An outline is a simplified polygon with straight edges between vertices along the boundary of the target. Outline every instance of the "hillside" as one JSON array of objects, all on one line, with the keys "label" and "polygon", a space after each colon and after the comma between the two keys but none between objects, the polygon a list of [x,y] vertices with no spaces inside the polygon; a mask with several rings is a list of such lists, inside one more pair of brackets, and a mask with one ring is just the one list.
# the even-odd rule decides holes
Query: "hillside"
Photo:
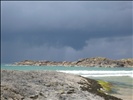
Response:
[{"label": "hillside", "polygon": [[80,59],[76,61],[72,62],[64,61],[60,62],[52,61],[45,61],[47,60],[41,61],[26,60],[19,62],[17,62],[13,65],[26,65],[41,66],[70,66],[74,67],[77,66],[92,67],[133,67],[133,60],[132,58],[128,59],[126,59],[114,60],[102,57],[96,57],[92,58],[88,58]]}]

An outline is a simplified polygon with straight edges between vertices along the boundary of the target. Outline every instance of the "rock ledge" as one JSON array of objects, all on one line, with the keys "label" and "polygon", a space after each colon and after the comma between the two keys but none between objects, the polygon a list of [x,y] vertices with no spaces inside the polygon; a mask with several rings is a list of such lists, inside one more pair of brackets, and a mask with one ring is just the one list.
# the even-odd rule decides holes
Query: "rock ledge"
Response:
[{"label": "rock ledge", "polygon": [[51,71],[12,71],[2,70],[1,73],[1,100],[123,100],[109,95],[107,95],[98,91],[99,90],[101,89],[101,85],[98,84],[97,81],[79,76],[77,75],[68,74],[59,72]]}]

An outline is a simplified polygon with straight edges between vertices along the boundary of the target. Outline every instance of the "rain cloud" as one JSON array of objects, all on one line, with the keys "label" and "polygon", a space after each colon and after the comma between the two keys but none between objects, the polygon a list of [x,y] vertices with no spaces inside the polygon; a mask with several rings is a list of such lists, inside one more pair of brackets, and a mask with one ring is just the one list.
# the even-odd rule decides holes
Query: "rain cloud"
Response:
[{"label": "rain cloud", "polygon": [[2,31],[1,33],[2,39],[1,37],[2,49],[2,63],[11,63],[17,61],[28,59],[39,60],[49,60],[60,61],[65,60],[69,61],[76,60],[80,58],[93,57],[100,56],[115,59],[128,58],[132,58],[133,47],[132,43],[133,33],[132,25],[133,21],[132,13],[133,9],[132,7],[133,3],[132,1],[123,1],[125,2],[119,1],[116,2],[112,1],[98,1],[94,2],[90,1],[65,1],[67,2],[59,1],[18,1],[2,1],[1,6],[1,27]]}]

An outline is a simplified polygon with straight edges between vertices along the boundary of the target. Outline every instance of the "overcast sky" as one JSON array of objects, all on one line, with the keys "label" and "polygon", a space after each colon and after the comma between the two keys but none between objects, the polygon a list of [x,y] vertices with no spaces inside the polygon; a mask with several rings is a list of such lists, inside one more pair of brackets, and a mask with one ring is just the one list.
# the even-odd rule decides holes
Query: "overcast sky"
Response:
[{"label": "overcast sky", "polygon": [[77,60],[81,58],[94,57],[105,57],[113,59],[132,58],[133,54],[133,45],[132,41],[133,37],[133,1],[107,1],[109,2],[102,1],[98,1],[94,2],[90,1],[59,1],[18,1],[20,2],[14,1],[1,1],[1,27],[2,31],[1,33],[2,59],[2,63],[11,63],[27,59],[36,60],[45,60],[62,61],[66,60],[67,61],[72,61]]}]

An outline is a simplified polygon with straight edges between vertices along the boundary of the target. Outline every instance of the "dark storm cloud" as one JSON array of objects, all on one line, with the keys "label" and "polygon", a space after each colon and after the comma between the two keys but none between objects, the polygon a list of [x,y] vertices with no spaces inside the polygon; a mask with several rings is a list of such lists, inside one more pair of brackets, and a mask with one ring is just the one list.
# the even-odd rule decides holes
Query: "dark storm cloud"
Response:
[{"label": "dark storm cloud", "polygon": [[21,61],[26,59],[37,60],[47,60],[58,61],[62,61],[66,60],[69,61],[73,61],[81,58],[94,57],[99,57],[97,56],[105,57],[113,59],[130,58],[132,58],[133,47],[132,44],[132,37],[122,37],[120,38],[107,38],[93,39],[86,41],[86,46],[84,46],[81,50],[77,50],[73,48],[68,46],[60,47],[55,47],[44,45],[39,46],[37,47],[33,46],[29,46],[25,44],[19,43],[21,42],[7,43],[2,43],[3,45],[4,51],[2,51],[2,61],[6,63],[10,63],[18,61]]},{"label": "dark storm cloud", "polygon": [[[110,40],[110,44],[112,39],[117,38],[130,37],[132,34],[132,1],[124,2],[110,2],[112,1],[107,2],[101,1],[103,2],[86,2],[88,1],[81,2],[71,1],[64,2],[54,1],[50,2],[46,1],[45,2],[29,1],[25,1],[19,2],[15,1],[7,2],[2,1],[2,11],[1,9],[2,15],[2,42],[3,46],[2,48],[3,52],[4,60],[6,60],[13,57],[13,55],[16,55],[14,59],[15,60],[18,58],[25,58],[30,57],[30,59],[35,57],[34,54],[36,50],[43,54],[43,50],[50,53],[46,53],[44,58],[48,59],[53,58],[47,55],[51,53],[54,55],[55,59],[59,59],[59,57],[55,57],[60,53],[53,53],[54,51],[61,52],[60,58],[65,59],[65,50],[72,50],[76,52],[83,51],[84,48],[88,46],[89,43],[85,41],[90,41],[94,39],[100,40],[104,38],[109,38],[105,42]],[[27,54],[30,49],[33,54]],[[41,55],[35,56],[38,60]],[[18,57],[19,53],[25,54]],[[35,48],[33,50],[28,48]],[[81,55],[85,54],[80,53]],[[9,53],[12,52],[12,54]],[[7,56],[10,55],[10,57]],[[130,40],[131,42],[131,37]],[[75,57],[76,59],[76,54]]]}]

